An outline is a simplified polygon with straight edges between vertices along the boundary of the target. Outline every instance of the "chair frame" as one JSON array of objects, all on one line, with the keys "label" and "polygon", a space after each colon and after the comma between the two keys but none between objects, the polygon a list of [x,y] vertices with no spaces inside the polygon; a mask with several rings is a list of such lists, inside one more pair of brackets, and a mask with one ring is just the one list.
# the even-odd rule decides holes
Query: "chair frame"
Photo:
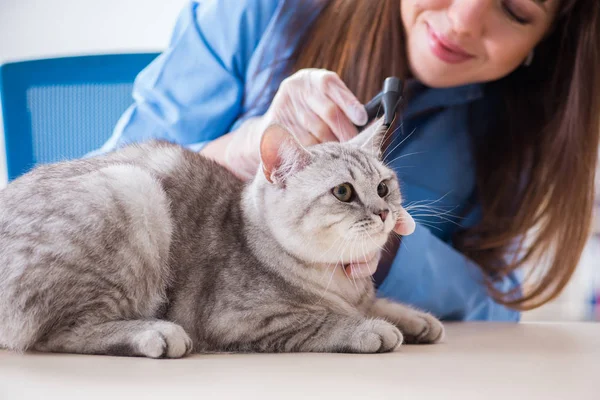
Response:
[{"label": "chair frame", "polygon": [[0,100],[2,104],[1,114],[3,118],[4,142],[6,153],[6,162],[9,181],[23,174],[37,164],[33,152],[31,120],[27,104],[27,90],[33,86],[44,85],[123,83],[132,83],[139,72],[156,57],[158,53],[138,53],[134,54],[118,54],[75,56],[17,62],[0,65]]}]

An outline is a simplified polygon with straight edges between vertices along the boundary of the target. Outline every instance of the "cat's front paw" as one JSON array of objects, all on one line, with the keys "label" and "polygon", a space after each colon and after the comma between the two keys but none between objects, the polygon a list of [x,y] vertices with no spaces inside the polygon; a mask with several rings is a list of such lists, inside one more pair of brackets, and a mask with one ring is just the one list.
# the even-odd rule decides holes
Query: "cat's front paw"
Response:
[{"label": "cat's front paw", "polygon": [[405,342],[411,344],[427,344],[440,342],[444,337],[444,327],[440,321],[432,315],[423,312],[415,311],[407,318],[403,318],[401,323],[397,325],[403,333],[405,338]]},{"label": "cat's front paw", "polygon": [[393,325],[383,320],[377,319],[369,319],[361,323],[356,329],[350,339],[350,351],[358,353],[374,353],[389,352],[394,350],[403,343],[403,336],[399,329]]},{"label": "cat's front paw", "polygon": [[179,358],[188,354],[192,348],[192,341],[182,327],[173,323],[165,321],[157,321],[151,328],[138,334],[135,338],[135,342],[137,346],[139,353],[147,357],[154,358]]}]

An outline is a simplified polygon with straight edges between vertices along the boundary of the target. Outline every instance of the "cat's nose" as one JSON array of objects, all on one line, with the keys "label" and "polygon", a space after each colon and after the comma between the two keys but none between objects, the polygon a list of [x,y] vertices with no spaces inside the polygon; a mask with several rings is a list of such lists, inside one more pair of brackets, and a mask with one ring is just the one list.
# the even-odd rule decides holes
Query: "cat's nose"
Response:
[{"label": "cat's nose", "polygon": [[381,210],[376,213],[377,214],[378,214],[382,221],[383,222],[385,222],[387,217],[389,213],[389,210]]}]

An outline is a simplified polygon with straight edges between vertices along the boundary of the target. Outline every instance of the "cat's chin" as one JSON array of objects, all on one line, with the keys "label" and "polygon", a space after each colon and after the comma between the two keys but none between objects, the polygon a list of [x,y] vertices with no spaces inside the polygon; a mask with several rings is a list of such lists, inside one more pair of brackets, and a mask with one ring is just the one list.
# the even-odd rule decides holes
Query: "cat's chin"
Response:
[{"label": "cat's chin", "polygon": [[380,258],[380,253],[379,251],[363,258],[361,257],[348,263],[344,264],[344,268],[347,274],[351,276],[358,277],[368,277],[374,274],[377,269]]},{"label": "cat's chin", "polygon": [[343,260],[343,266],[356,265],[370,265],[374,263],[377,263],[380,258],[380,252],[378,249],[377,251],[368,253],[364,255],[360,255],[355,257],[349,257]]},{"label": "cat's chin", "polygon": [[328,266],[335,265],[340,266],[340,265],[347,269],[353,267],[359,268],[363,269],[372,267],[376,267],[380,259],[381,252],[378,248],[376,251],[372,251],[368,253],[356,255],[344,255],[339,258],[326,261],[321,261],[317,263],[322,264]]},{"label": "cat's chin", "polygon": [[385,245],[391,234],[393,234],[393,229],[385,228],[385,227],[381,230],[375,230],[371,232],[366,232],[366,234],[360,238],[370,247],[374,246],[378,246],[378,250]]}]

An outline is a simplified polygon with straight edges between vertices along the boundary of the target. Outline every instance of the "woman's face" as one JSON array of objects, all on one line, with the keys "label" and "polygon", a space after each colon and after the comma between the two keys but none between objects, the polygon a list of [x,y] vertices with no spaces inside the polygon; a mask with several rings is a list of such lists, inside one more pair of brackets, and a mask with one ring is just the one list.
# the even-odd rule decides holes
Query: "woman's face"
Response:
[{"label": "woman's face", "polygon": [[407,39],[407,50],[411,70],[415,77],[425,84],[434,87],[458,86],[463,84],[496,80],[510,73],[523,63],[527,56],[549,29],[556,13],[559,0],[401,0],[402,17]]}]

